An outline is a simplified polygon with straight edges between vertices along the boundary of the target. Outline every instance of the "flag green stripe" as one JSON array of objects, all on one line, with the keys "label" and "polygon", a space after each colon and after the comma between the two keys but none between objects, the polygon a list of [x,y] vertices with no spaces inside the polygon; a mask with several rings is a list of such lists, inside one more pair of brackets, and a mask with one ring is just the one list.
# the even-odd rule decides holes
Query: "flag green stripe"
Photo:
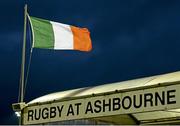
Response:
[{"label": "flag green stripe", "polygon": [[30,17],[31,23],[33,28],[34,40],[33,47],[37,48],[41,48],[54,49],[54,34],[52,24],[51,25],[50,21],[37,18],[33,17]]}]

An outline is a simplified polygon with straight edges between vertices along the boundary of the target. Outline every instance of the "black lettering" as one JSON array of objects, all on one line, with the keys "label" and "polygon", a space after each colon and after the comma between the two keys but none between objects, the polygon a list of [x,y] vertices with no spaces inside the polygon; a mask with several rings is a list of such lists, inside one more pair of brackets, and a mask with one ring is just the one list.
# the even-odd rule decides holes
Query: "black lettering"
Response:
[{"label": "black lettering", "polygon": [[91,111],[89,112],[93,113],[93,111],[92,107],[91,102],[88,102],[85,114],[87,114],[87,112]]},{"label": "black lettering", "polygon": [[167,104],[176,104],[175,94],[173,94],[177,91],[175,90],[171,90],[167,91]]},{"label": "black lettering", "polygon": [[41,116],[41,110],[40,108],[38,113],[36,108],[35,110],[35,120],[39,120]]},{"label": "black lettering", "polygon": [[110,109],[107,111],[111,111],[111,99],[109,99],[107,104],[104,99],[103,102],[103,111],[104,113],[106,109],[104,108],[108,107]]},{"label": "black lettering", "polygon": [[[132,103],[132,101],[130,97],[129,96],[125,96],[122,100],[122,107],[125,109],[129,109],[131,107]],[[129,101],[128,104],[125,105],[125,100],[127,99]]]},{"label": "black lettering", "polygon": [[94,106],[97,108],[94,109],[95,113],[97,113],[101,112],[101,101],[100,100],[96,100],[94,103]]},{"label": "black lettering", "polygon": [[50,118],[54,118],[56,115],[56,107],[50,107]]},{"label": "black lettering", "polygon": [[33,119],[34,111],[32,110],[28,110],[28,120],[29,122],[31,116],[31,121],[33,121]]},{"label": "black lettering", "polygon": [[144,94],[144,107],[148,107],[147,106],[148,101],[150,104],[150,106],[153,106],[153,99],[152,101],[153,97],[152,93],[146,93],[148,94]]},{"label": "black lettering", "polygon": [[120,103],[120,98],[113,98],[113,111],[119,110],[121,106]]},{"label": "black lettering", "polygon": [[142,105],[142,94],[140,94],[139,97],[139,104],[137,104],[137,95],[133,95],[133,104],[135,108],[140,108]]},{"label": "black lettering", "polygon": [[64,106],[63,104],[61,107],[61,108],[58,106],[57,106],[59,114],[59,117],[61,117],[61,113]]},{"label": "black lettering", "polygon": [[[43,119],[47,119],[49,117],[48,108],[43,108],[42,113],[42,117]],[[45,111],[46,111],[46,112],[45,113]]]},{"label": "black lettering", "polygon": [[69,116],[69,114],[75,115],[74,114],[74,112],[72,104],[70,104],[68,110],[67,116]]},{"label": "black lettering", "polygon": [[76,103],[75,106],[77,106],[77,115],[79,115],[79,105],[80,107],[81,103]]},{"label": "black lettering", "polygon": [[155,105],[157,106],[158,105],[158,101],[160,101],[161,105],[165,105],[165,92],[163,90],[161,96],[160,96],[158,92],[155,92]]}]

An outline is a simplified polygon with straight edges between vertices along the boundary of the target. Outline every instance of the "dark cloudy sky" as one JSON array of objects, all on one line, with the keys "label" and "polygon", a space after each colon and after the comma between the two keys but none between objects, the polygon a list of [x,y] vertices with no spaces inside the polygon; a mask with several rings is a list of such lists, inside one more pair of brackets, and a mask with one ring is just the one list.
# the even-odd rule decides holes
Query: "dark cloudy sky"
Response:
[{"label": "dark cloudy sky", "polygon": [[[21,52],[23,36],[23,12],[24,4],[28,3],[28,11],[31,16],[33,16],[82,27],[86,27],[90,30],[93,43],[93,49],[91,52],[87,53],[75,51],[56,51],[50,50],[34,49],[32,57],[32,62],[29,75],[29,79],[27,84],[25,100],[27,102],[37,97],[50,93],[69,89],[115,82],[170,72],[179,71],[180,67],[180,0],[94,0],[29,0],[25,1],[21,0],[1,0],[0,4],[0,82],[1,86],[0,91],[0,124],[17,124],[17,119],[11,107],[11,104],[17,102],[21,60]],[[27,43],[27,59],[28,61],[30,40],[28,36]],[[29,26],[27,32],[29,37]]]}]

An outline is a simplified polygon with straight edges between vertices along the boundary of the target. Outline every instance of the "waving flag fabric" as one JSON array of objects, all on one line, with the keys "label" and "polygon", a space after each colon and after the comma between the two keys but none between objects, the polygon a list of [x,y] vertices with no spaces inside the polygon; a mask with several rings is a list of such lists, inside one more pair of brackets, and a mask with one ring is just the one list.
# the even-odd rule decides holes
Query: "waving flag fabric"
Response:
[{"label": "waving flag fabric", "polygon": [[86,51],[90,51],[92,48],[92,44],[90,36],[90,32],[85,28],[80,28],[73,26],[56,22],[46,20],[38,18],[33,17],[29,17],[31,23],[31,27],[33,35],[33,47],[36,48],[54,49],[57,50],[73,50]]}]

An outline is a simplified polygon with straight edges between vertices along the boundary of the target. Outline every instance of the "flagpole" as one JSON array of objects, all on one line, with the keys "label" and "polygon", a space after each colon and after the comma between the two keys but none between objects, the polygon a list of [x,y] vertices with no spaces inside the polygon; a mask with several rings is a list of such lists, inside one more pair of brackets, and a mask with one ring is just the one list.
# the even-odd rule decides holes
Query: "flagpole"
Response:
[{"label": "flagpole", "polygon": [[21,88],[20,97],[20,102],[23,102],[24,100],[24,80],[25,66],[25,58],[26,44],[26,29],[27,15],[27,3],[24,8],[24,29],[23,42],[22,55],[21,70],[21,75],[20,84]]},{"label": "flagpole", "polygon": [[[22,55],[21,69],[20,84],[20,100],[19,98],[20,101],[18,102],[23,103],[24,101],[24,88],[25,84],[24,86],[25,83],[24,78],[25,74],[24,76],[25,70],[25,60],[26,46],[26,27],[27,23],[26,25],[27,21],[27,4],[25,4],[24,9],[24,27],[23,40]],[[21,110],[21,115],[19,119],[19,125],[22,125],[22,112]]]}]

